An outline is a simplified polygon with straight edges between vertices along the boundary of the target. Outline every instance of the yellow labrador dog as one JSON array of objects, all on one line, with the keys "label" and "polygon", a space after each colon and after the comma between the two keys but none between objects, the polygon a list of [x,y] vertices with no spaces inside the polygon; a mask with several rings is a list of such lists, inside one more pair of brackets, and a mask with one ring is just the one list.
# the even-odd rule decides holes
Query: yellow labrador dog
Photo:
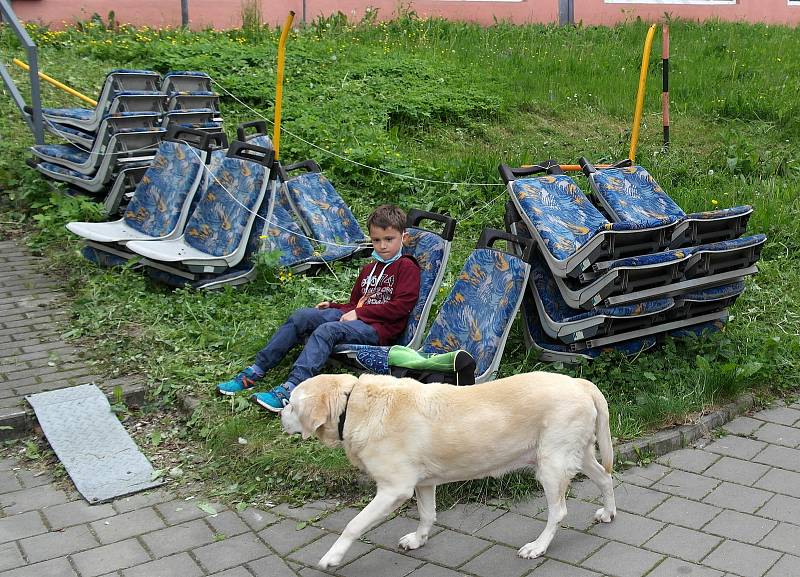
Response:
[{"label": "yellow labrador dog", "polygon": [[[597,387],[589,381],[551,373],[535,372],[462,388],[445,384],[423,384],[413,379],[371,375],[320,375],[304,381],[292,392],[290,404],[283,409],[281,419],[285,432],[318,437],[326,446],[342,446],[352,464],[369,474],[377,483],[377,495],[349,524],[318,565],[323,568],[339,565],[349,546],[415,493],[420,520],[416,531],[400,538],[399,547],[413,550],[425,544],[435,520],[435,485],[501,474],[524,467],[535,467],[537,478],[543,487],[549,508],[546,526],[537,539],[522,546],[517,553],[524,558],[536,558],[545,552],[566,512],[565,492],[573,476],[580,470],[600,487],[605,505],[594,514],[597,521],[610,522],[616,513],[611,474],[613,459],[607,402]],[[595,458],[595,439],[599,447],[602,467]]]}]

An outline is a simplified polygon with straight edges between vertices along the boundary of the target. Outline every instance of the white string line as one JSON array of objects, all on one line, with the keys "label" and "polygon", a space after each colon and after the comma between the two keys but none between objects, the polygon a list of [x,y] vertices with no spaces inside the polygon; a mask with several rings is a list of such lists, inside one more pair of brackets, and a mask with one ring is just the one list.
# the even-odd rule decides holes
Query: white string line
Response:
[{"label": "white string line", "polygon": [[[466,186],[492,187],[505,185],[501,183],[489,183],[457,182],[424,178],[407,175],[368,165],[354,160],[335,152],[326,149],[300,137],[283,127],[281,127],[281,131],[291,136],[313,148],[344,161],[373,171],[404,179],[435,184],[440,184]],[[253,108],[241,100],[223,86],[217,81],[212,79],[213,83],[218,86],[228,95],[251,112],[264,119],[274,126],[274,122],[267,119],[264,113]]]}]

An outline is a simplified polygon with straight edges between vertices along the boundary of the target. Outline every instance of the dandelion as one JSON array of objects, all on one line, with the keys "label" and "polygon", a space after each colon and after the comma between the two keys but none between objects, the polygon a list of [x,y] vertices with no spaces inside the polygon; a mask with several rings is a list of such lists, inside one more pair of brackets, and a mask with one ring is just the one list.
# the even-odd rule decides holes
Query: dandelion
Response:
[{"label": "dandelion", "polygon": [[711,201],[712,205],[716,206],[717,205],[720,203],[715,199],[712,199]]}]

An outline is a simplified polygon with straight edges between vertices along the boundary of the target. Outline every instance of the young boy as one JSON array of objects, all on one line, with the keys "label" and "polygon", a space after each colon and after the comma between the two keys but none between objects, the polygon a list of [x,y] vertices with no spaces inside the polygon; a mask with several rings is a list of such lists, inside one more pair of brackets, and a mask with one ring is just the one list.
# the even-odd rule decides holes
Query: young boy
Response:
[{"label": "young boy", "polygon": [[266,346],[258,354],[254,363],[232,379],[217,385],[219,393],[230,395],[254,387],[267,371],[277,365],[292,348],[308,337],[305,347],[295,362],[286,382],[265,392],[256,392],[252,399],[269,411],[280,412],[288,403],[291,392],[298,383],[319,373],[336,345],[344,343],[376,345],[389,345],[404,331],[409,316],[419,296],[420,268],[414,257],[402,255],[406,216],[403,210],[393,205],[381,205],[374,210],[367,220],[369,235],[374,247],[373,260],[362,268],[354,286],[348,303],[321,302],[313,308],[299,309],[280,327]]}]

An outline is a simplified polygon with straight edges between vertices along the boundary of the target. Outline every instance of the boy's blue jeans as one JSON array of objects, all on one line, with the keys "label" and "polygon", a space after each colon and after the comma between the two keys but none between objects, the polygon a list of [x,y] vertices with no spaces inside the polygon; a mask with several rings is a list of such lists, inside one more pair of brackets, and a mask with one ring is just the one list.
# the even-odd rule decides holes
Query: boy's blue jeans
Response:
[{"label": "boy's blue jeans", "polygon": [[325,309],[303,308],[295,311],[283,325],[278,329],[269,342],[257,355],[255,364],[266,372],[278,364],[292,348],[308,337],[305,347],[295,362],[287,380],[296,385],[309,378],[318,374],[326,363],[331,352],[336,345],[346,343],[375,345],[379,343],[379,338],[375,330],[369,325],[359,320],[344,322],[338,321],[343,313],[339,309],[331,308]]}]

